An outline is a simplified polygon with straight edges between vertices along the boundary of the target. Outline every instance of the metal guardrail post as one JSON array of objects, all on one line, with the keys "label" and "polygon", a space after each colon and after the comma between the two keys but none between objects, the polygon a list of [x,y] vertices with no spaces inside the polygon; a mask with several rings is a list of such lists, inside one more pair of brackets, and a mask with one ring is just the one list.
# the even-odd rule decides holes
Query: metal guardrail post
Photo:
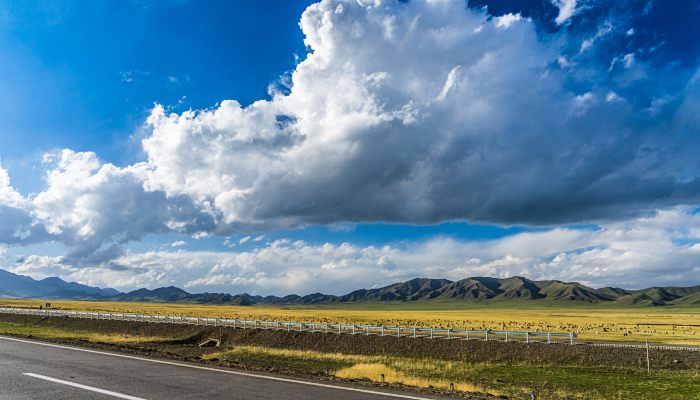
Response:
[{"label": "metal guardrail post", "polygon": [[400,337],[401,329],[401,327],[399,326],[397,326],[397,337]]},{"label": "metal guardrail post", "polygon": [[356,327],[353,323],[352,328],[352,335],[355,335]]},{"label": "metal guardrail post", "polygon": [[529,332],[525,332],[526,343],[529,343]]},{"label": "metal guardrail post", "polygon": [[574,340],[574,334],[572,333],[569,334],[570,338],[570,344],[573,345],[574,343],[573,338]]},{"label": "metal guardrail post", "polygon": [[548,331],[547,336],[548,344],[552,343],[551,342],[551,333],[549,332]]},{"label": "metal guardrail post", "polygon": [[487,330],[485,331],[486,341],[490,340],[489,339],[489,331]]},{"label": "metal guardrail post", "polygon": [[451,339],[451,328],[450,330],[448,327],[447,332],[448,339]]},{"label": "metal guardrail post", "polygon": [[434,332],[432,326],[430,329],[430,339],[433,339],[433,334]]},{"label": "metal guardrail post", "polygon": [[505,331],[505,341],[508,342],[508,331]]},{"label": "metal guardrail post", "polygon": [[413,338],[416,338],[417,337],[416,333],[417,333],[416,327],[413,327]]},{"label": "metal guardrail post", "polygon": [[385,330],[384,326],[381,326],[381,336],[384,336],[384,332]]}]

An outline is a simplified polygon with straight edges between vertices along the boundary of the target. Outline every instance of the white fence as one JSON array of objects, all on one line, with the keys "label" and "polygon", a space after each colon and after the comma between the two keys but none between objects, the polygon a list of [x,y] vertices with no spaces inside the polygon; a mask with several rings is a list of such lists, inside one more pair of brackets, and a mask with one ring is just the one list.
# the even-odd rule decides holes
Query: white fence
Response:
[{"label": "white fence", "polygon": [[150,323],[166,323],[222,327],[236,329],[266,329],[286,331],[315,332],[330,334],[363,335],[371,335],[439,339],[478,340],[491,340],[553,343],[562,342],[573,344],[576,337],[575,333],[529,332],[500,330],[477,330],[413,327],[356,325],[352,324],[329,324],[275,321],[246,320],[215,318],[208,318],[135,314],[87,312],[5,307],[0,307],[0,313],[31,315],[39,315],[49,317],[67,317],[103,320],[114,320]]}]

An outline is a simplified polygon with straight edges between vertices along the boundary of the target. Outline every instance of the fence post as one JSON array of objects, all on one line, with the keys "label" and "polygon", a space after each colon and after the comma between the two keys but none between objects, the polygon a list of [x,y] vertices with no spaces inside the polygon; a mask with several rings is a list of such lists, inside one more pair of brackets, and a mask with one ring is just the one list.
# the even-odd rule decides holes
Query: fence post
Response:
[{"label": "fence post", "polygon": [[448,339],[451,339],[451,330],[449,327],[447,330]]},{"label": "fence post", "polygon": [[417,331],[415,326],[413,329],[413,338],[416,338],[416,335]]},{"label": "fence post", "polygon": [[508,342],[508,331],[505,331],[505,341]]},{"label": "fence post", "polygon": [[527,332],[525,333],[526,343],[529,343],[529,332]]},{"label": "fence post", "polygon": [[649,349],[648,338],[645,339],[646,349],[646,357],[647,369],[647,373],[651,372],[650,371],[650,364]]},{"label": "fence post", "polygon": [[430,331],[430,339],[433,339],[433,329],[431,326]]},{"label": "fence post", "polygon": [[469,341],[469,338],[470,330],[466,330],[466,340]]},{"label": "fence post", "polygon": [[551,332],[548,332],[547,336],[548,344],[551,344]]},{"label": "fence post", "polygon": [[381,336],[384,336],[384,333],[385,329],[383,325],[381,327]]},{"label": "fence post", "polygon": [[352,335],[355,335],[356,327],[353,323],[352,328]]},{"label": "fence post", "polygon": [[365,327],[366,331],[366,335],[369,335],[370,333],[369,326],[367,326]]},{"label": "fence post", "polygon": [[400,337],[401,329],[401,327],[399,326],[397,326],[397,337]]},{"label": "fence post", "polygon": [[486,341],[490,340],[489,339],[489,332],[487,329],[485,332],[486,337]]},{"label": "fence post", "polygon": [[570,344],[572,345],[574,344],[573,340],[574,338],[574,334],[572,333],[568,334],[570,335]]}]

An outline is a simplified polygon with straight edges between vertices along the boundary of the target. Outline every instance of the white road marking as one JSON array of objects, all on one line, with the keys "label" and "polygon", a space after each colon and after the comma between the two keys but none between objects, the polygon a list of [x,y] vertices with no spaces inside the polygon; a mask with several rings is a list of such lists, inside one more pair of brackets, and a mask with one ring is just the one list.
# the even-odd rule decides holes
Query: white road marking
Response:
[{"label": "white road marking", "polygon": [[249,373],[195,365],[186,364],[175,362],[114,353],[60,345],[0,336],[1,340],[13,341],[30,344],[84,352],[141,361],[187,368],[209,371],[233,375],[243,376],[262,379],[319,387],[363,393],[398,398],[416,400],[432,400],[429,398],[363,389],[312,382],[272,376],[260,375]]},{"label": "white road marking", "polygon": [[114,397],[119,398],[130,400],[145,400],[145,399],[137,397],[127,395],[103,389],[93,387],[59,379],[37,374],[31,373],[23,373],[23,375],[32,377],[77,388],[98,393],[103,394]]}]

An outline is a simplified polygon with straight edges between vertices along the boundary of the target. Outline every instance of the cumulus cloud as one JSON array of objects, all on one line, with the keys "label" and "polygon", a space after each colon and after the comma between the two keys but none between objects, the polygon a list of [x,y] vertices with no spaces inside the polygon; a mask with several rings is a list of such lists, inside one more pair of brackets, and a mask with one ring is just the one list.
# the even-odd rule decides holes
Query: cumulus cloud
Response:
[{"label": "cumulus cloud", "polygon": [[174,196],[168,197],[162,192],[145,190],[144,186],[145,172],[143,163],[123,168],[101,163],[93,152],[64,151],[45,155],[45,162],[49,168],[45,178],[47,185],[46,189],[27,201],[35,221],[43,226],[52,239],[61,241],[72,249],[67,258],[79,264],[88,264],[114,258],[122,252],[121,244],[138,239],[149,233],[179,232],[187,233],[193,229],[213,227],[213,217],[199,208],[193,207],[190,200]]},{"label": "cumulus cloud", "polygon": [[16,208],[22,208],[26,207],[26,202],[22,195],[14,189],[11,185],[10,178],[7,170],[3,168],[2,164],[0,164],[0,205]]},{"label": "cumulus cloud", "polygon": [[[688,128],[671,122],[679,109],[672,100],[653,118],[623,102],[594,102],[610,93],[609,77],[603,77],[585,92],[570,90],[567,76],[551,68],[560,55],[538,39],[533,23],[509,14],[491,20],[483,12],[465,9],[461,1],[404,3],[389,1],[376,3],[324,1],[308,8],[300,22],[310,54],[291,73],[289,93],[272,92],[272,100],[262,100],[245,107],[235,101],[226,101],[214,109],[171,114],[156,106],[148,121],[153,133],[144,140],[151,187],[172,194],[184,194],[220,212],[226,225],[256,227],[347,221],[377,221],[432,223],[451,219],[540,224],[618,218],[650,211],[657,207],[697,201],[696,175],[680,175],[665,154],[676,151]],[[606,21],[581,46],[582,52],[613,30],[612,25]]]},{"label": "cumulus cloud", "polygon": [[248,292],[262,294],[308,293],[320,290],[325,293],[340,294],[360,288],[375,287],[417,277],[441,277],[456,280],[471,276],[506,277],[520,275],[536,279],[558,279],[578,281],[594,286],[621,285],[630,289],[656,285],[686,285],[688,276],[700,274],[700,214],[690,208],[675,208],[659,212],[655,216],[608,224],[594,230],[554,228],[543,231],[522,233],[499,239],[473,242],[441,237],[402,246],[372,246],[362,247],[346,243],[314,245],[301,241],[277,240],[257,249],[241,252],[183,251],[171,252],[163,251],[125,254],[115,261],[119,268],[110,268],[110,264],[91,268],[77,268],[63,263],[61,257],[28,257],[13,272],[42,276],[61,275],[68,279],[125,289],[147,286],[177,285],[195,291]]},{"label": "cumulus cloud", "polygon": [[[299,21],[309,53],[267,98],[246,105],[227,99],[209,109],[172,113],[156,104],[145,123],[149,130],[142,142],[146,160],[123,168],[100,161],[94,153],[65,150],[47,157],[46,190],[25,198],[11,187],[5,171],[0,168],[0,242],[15,243],[31,240],[60,240],[72,249],[61,265],[110,265],[114,275],[130,262],[121,245],[149,234],[178,231],[196,238],[237,234],[316,223],[329,224],[374,221],[420,224],[459,220],[513,224],[547,224],[592,221],[604,224],[654,213],[656,209],[696,203],[700,194],[697,102],[700,97],[696,64],[651,62],[648,42],[637,52],[632,43],[601,66],[595,58],[604,56],[602,44],[624,35],[631,28],[606,15],[585,32],[563,30],[554,37],[544,37],[534,21],[514,12],[495,17],[466,7],[463,1],[355,1],[325,0],[309,7]],[[576,1],[557,1],[559,25],[578,16]],[[617,56],[626,68],[610,69],[612,58]],[[645,30],[638,28],[628,41],[645,37]],[[514,257],[498,265],[527,258]]]},{"label": "cumulus cloud", "polygon": [[553,0],[554,5],[556,5],[559,9],[558,15],[555,19],[556,24],[561,25],[567,21],[573,16],[576,11],[577,0]]},{"label": "cumulus cloud", "polygon": [[12,187],[8,171],[0,164],[0,245],[5,244],[27,244],[33,242],[48,240],[48,236],[42,225],[32,218],[31,211],[31,205],[28,199],[23,196]]},{"label": "cumulus cloud", "polygon": [[496,27],[505,29],[509,27],[513,24],[521,20],[522,20],[522,16],[519,14],[514,14],[510,13],[495,18],[496,23]]}]

